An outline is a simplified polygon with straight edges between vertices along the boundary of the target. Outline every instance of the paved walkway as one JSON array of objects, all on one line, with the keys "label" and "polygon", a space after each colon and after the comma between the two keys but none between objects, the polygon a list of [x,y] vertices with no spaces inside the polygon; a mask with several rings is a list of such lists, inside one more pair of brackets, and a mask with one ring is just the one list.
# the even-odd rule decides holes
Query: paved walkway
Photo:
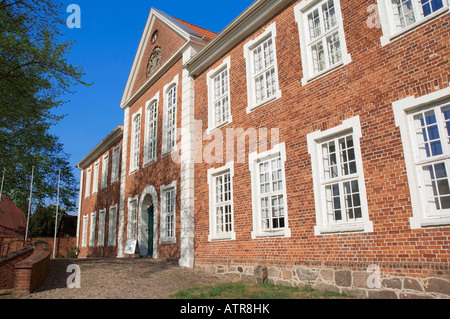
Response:
[{"label": "paved walkway", "polygon": [[[63,259],[51,261],[51,273],[42,286],[29,297],[33,299],[166,299],[172,294],[181,289],[192,287],[226,282],[228,278],[218,275],[209,274],[199,270],[180,267],[175,264],[157,261],[147,258],[137,259]],[[68,266],[72,264],[79,265],[81,275],[80,280],[81,288],[71,289],[67,287],[67,280],[74,272],[67,272]]]}]

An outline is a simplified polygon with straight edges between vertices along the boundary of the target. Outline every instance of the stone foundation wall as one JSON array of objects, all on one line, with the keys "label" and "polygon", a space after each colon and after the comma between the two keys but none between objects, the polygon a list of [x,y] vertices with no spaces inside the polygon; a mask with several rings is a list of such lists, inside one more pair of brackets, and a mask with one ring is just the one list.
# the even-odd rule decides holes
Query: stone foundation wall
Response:
[{"label": "stone foundation wall", "polygon": [[222,274],[237,280],[243,280],[256,282],[261,284],[267,282],[278,285],[295,286],[301,288],[307,286],[323,292],[333,292],[344,293],[351,296],[360,298],[381,299],[450,299],[450,281],[439,277],[419,278],[404,276],[397,276],[389,274],[383,274],[376,268],[365,271],[340,269],[320,268],[315,268],[303,266],[294,266],[290,268],[286,268],[271,266],[267,267],[257,266],[205,265],[196,265],[196,267],[208,272],[218,274]]}]

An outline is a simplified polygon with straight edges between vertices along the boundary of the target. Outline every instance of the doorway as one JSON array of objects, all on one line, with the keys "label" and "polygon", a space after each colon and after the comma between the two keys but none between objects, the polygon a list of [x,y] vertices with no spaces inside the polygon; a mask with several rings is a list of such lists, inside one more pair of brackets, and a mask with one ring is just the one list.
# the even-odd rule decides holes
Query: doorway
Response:
[{"label": "doorway", "polygon": [[149,208],[147,209],[148,219],[148,249],[147,256],[153,257],[153,246],[154,218],[154,208],[153,204],[150,204]]}]

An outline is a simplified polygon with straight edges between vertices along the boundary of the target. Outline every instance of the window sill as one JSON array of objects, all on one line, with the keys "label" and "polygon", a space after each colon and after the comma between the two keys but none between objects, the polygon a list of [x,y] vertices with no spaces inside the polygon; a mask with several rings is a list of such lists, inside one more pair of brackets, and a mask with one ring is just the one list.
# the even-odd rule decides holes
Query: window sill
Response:
[{"label": "window sill", "polygon": [[177,241],[176,237],[172,238],[160,238],[160,244],[172,244],[177,242]]},{"label": "window sill", "polygon": [[315,226],[314,229],[315,235],[322,235],[342,233],[368,232],[372,232],[373,231],[373,227],[372,222],[366,222],[368,223],[361,222],[363,223],[357,223],[347,224],[328,226]]},{"label": "window sill", "polygon": [[264,101],[257,104],[255,104],[251,106],[247,106],[246,110],[248,114],[257,109],[263,106],[281,98],[281,91],[278,89],[273,97],[270,98]]},{"label": "window sill", "polygon": [[381,46],[385,46],[407,34],[426,23],[448,12],[449,12],[450,8],[448,7],[444,7],[446,8],[442,8],[438,11],[433,13],[421,20],[399,31],[393,32],[392,34],[388,35],[384,35],[380,38],[381,44]]},{"label": "window sill", "polygon": [[281,230],[275,231],[252,231],[251,235],[252,239],[266,238],[270,238],[277,237],[284,238],[291,237],[291,230],[288,228],[286,228]]},{"label": "window sill", "polygon": [[215,241],[223,241],[236,240],[236,236],[235,232],[230,232],[230,233],[219,235],[215,234],[213,235],[209,235],[208,237],[208,241],[212,242]]},{"label": "window sill", "polygon": [[144,162],[143,164],[143,168],[147,167],[148,166],[149,166],[157,161],[157,158],[153,158],[149,160]]},{"label": "window sill", "polygon": [[209,135],[210,134],[217,130],[222,128],[231,123],[232,122],[232,118],[230,115],[230,118],[226,121],[216,126],[209,128],[207,128],[206,133],[207,134]]},{"label": "window sill", "polygon": [[414,229],[426,228],[439,227],[446,227],[450,226],[450,216],[441,216],[437,217],[431,217],[419,219],[420,218],[414,218],[414,217],[410,219],[411,228]]},{"label": "window sill", "polygon": [[344,55],[342,61],[332,66],[327,69],[313,75],[305,76],[301,79],[302,84],[303,86],[315,80],[325,76],[334,71],[352,62],[352,60],[350,54]]},{"label": "window sill", "polygon": [[130,169],[129,175],[131,175],[139,171],[139,168],[135,168],[131,170]]}]

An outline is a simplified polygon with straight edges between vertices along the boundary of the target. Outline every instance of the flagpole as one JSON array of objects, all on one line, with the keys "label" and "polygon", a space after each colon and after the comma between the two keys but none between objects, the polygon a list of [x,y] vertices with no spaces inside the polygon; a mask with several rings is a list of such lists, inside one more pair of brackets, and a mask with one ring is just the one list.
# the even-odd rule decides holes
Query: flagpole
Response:
[{"label": "flagpole", "polygon": [[3,173],[1,185],[0,190],[0,203],[2,199],[2,193],[4,181],[5,176],[6,168],[4,168]]},{"label": "flagpole", "polygon": [[27,242],[28,236],[29,220],[30,216],[31,204],[32,194],[33,184],[34,170],[34,166],[32,166],[32,172],[30,188],[30,193],[28,209],[27,225],[26,230],[25,238],[25,242]]},{"label": "flagpole", "polygon": [[53,257],[55,260],[56,254],[56,238],[57,230],[58,214],[59,198],[60,184],[60,180],[61,170],[59,170],[58,180],[57,197],[56,211],[55,222],[54,242],[53,249]]}]

